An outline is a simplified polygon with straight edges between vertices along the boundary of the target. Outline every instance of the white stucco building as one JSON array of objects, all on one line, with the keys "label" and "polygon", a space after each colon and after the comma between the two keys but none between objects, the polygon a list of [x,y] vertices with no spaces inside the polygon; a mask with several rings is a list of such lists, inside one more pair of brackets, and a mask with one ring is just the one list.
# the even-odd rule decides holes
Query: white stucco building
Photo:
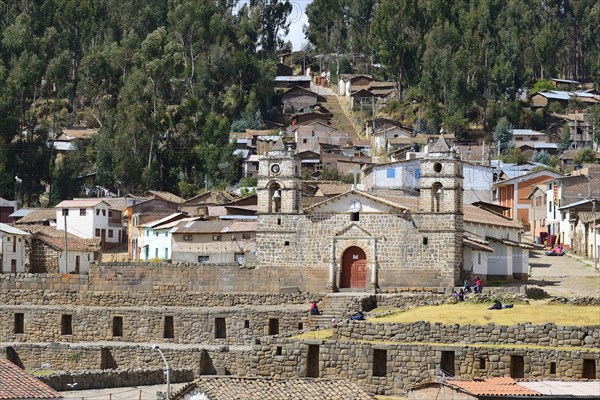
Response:
[{"label": "white stucco building", "polygon": [[138,245],[140,249],[139,258],[144,261],[153,260],[167,260],[172,258],[172,240],[171,229],[179,223],[183,221],[192,221],[199,220],[201,217],[192,217],[186,218],[186,214],[181,212],[177,212],[160,219],[144,224],[138,226]]},{"label": "white stucco building", "polygon": [[30,238],[30,234],[26,232],[3,223],[0,223],[0,273],[22,273],[28,270],[29,262]]},{"label": "white stucco building", "polygon": [[65,220],[67,232],[75,235],[81,238],[88,239],[100,238],[103,247],[108,243],[113,243],[115,244],[123,242],[123,228],[120,211],[111,209],[108,203],[100,199],[75,199],[73,200],[64,200],[56,206],[57,230],[65,231]]},{"label": "white stucco building", "polygon": [[[420,166],[421,162],[418,158],[409,160],[373,165],[366,168],[363,172],[362,182],[366,191],[385,188],[395,190],[399,190],[407,192],[417,192],[420,188]],[[492,202],[492,194],[494,171],[491,167],[463,162],[463,203],[468,204],[476,202]]]}]

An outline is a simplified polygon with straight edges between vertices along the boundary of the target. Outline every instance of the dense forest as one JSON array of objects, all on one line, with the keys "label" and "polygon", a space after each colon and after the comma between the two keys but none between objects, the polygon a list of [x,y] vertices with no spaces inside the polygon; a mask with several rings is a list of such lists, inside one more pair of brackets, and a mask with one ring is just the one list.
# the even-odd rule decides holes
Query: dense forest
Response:
[{"label": "dense forest", "polygon": [[[16,176],[21,181],[19,189],[25,205],[36,205],[47,184],[51,188],[50,203],[80,195],[83,175],[92,175],[95,184],[123,192],[138,192],[148,189],[168,190],[186,196],[193,194],[208,180],[213,184],[235,182],[240,178],[228,136],[232,120],[239,126],[258,124],[270,108],[277,51],[288,28],[289,3],[276,0],[249,0],[241,3],[235,0],[0,0],[0,190],[0,196],[11,199],[15,193]],[[99,130],[91,145],[67,155],[58,163],[46,140],[61,129],[82,120]]]},{"label": "dense forest", "polygon": [[[278,51],[288,46],[281,41],[288,29],[293,0],[0,0],[0,197],[14,198],[16,189],[25,205],[39,205],[40,195],[50,188],[49,203],[80,195],[84,181],[125,193],[154,189],[171,191],[187,198],[206,185],[229,185],[239,181],[239,167],[228,139],[229,129],[260,128],[273,112],[273,80]],[[320,65],[324,57],[335,61],[338,72],[368,72],[399,83],[400,102],[394,104],[402,111],[403,104],[417,104],[424,130],[435,131],[442,124],[457,132],[474,122],[489,132],[503,116],[516,127],[527,116],[535,125],[537,115],[525,113],[516,98],[519,90],[550,77],[569,78],[596,84],[600,81],[600,3],[596,0],[313,0],[306,8],[308,19],[303,58]],[[99,131],[90,144],[59,158],[46,140],[80,121]]]},{"label": "dense forest", "polygon": [[[533,86],[536,81],[552,78],[574,79],[599,85],[600,79],[600,3],[596,0],[314,0],[307,8],[308,24],[305,30],[307,38],[316,53],[343,55],[355,62],[341,62],[340,72],[374,72],[382,78],[398,81],[402,99],[420,103],[425,111],[423,117],[432,132],[441,123],[458,130],[474,120],[489,132],[505,113],[518,126],[520,107],[516,101],[519,90]],[[380,65],[381,69],[373,69],[372,65]],[[361,67],[355,60],[363,60]]]}]

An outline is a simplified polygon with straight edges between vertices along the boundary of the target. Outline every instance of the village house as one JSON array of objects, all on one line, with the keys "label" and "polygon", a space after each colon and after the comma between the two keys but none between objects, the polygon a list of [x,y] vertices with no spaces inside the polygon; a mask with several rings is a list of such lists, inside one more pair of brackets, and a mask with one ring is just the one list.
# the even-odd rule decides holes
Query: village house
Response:
[{"label": "village house", "polygon": [[544,184],[539,185],[535,185],[527,198],[530,202],[529,217],[528,223],[530,228],[530,232],[536,243],[541,244],[545,241],[547,234],[547,225],[546,221],[547,215],[547,193],[548,187]]},{"label": "village house", "polygon": [[27,213],[21,217],[15,220],[15,225],[33,225],[52,226],[56,227],[56,210],[52,208],[36,208],[34,209],[27,209]]},{"label": "village house", "polygon": [[[88,274],[91,264],[101,260],[102,253],[100,239],[83,239],[75,235],[68,233],[65,241],[65,235],[64,231],[58,231],[55,227],[35,225],[29,225],[24,228],[32,234],[30,258],[31,267],[29,272],[34,273],[61,273]],[[67,250],[65,254],[65,244]]]},{"label": "village house", "polygon": [[136,226],[138,230],[138,236],[139,258],[143,261],[156,260],[168,260],[172,257],[171,242],[171,237],[170,230],[180,221],[185,220],[190,221],[199,219],[199,217],[191,218],[187,218],[186,214],[181,212],[177,212],[160,219]]},{"label": "village house", "polygon": [[496,199],[499,205],[508,207],[505,216],[524,223],[528,223],[529,217],[530,200],[528,198],[533,188],[537,185],[562,176],[561,174],[548,170],[538,170],[522,175],[518,175],[513,178],[499,181],[494,184],[494,188],[496,191]]},{"label": "village house", "polygon": [[[581,165],[575,165],[575,158],[579,150],[571,150],[567,150],[562,153],[559,157],[560,166],[562,171],[570,171],[575,170],[581,167]],[[593,157],[594,159],[594,163],[599,164],[600,162],[600,153],[595,151]]]},{"label": "village house", "polygon": [[531,106],[533,108],[539,108],[546,107],[551,103],[555,102],[560,103],[563,107],[567,106],[569,100],[574,99],[589,104],[596,104],[600,101],[598,97],[592,93],[581,91],[570,92],[566,91],[552,90],[545,92],[539,92],[533,95],[530,100]]},{"label": "village house", "polygon": [[251,259],[256,248],[256,221],[182,221],[171,229],[172,241],[172,260],[178,262],[186,262],[208,264],[234,264],[245,265],[247,260]]},{"label": "village house", "polygon": [[0,392],[0,398],[5,399],[49,400],[61,399],[65,398],[62,395],[19,366],[8,360],[0,359],[0,381],[2,384]]},{"label": "village house", "polygon": [[66,231],[80,237],[88,239],[99,238],[104,249],[110,244],[115,245],[121,243],[125,238],[123,233],[122,216],[121,212],[115,209],[111,209],[108,203],[101,199],[76,199],[72,200],[64,200],[55,206],[56,213],[57,229],[62,231]]},{"label": "village house", "polygon": [[135,260],[141,257],[138,234],[139,233],[138,226],[146,223],[160,219],[177,211],[180,205],[178,203],[160,198],[154,198],[137,203],[128,207],[122,212],[127,221],[127,233],[128,253],[129,259]]},{"label": "village house", "polygon": [[294,113],[302,110],[308,107],[312,107],[316,105],[318,101],[317,94],[308,89],[299,86],[295,86],[290,88],[283,92],[282,97],[282,102],[283,106],[282,111],[284,113]]},{"label": "village house", "polygon": [[592,208],[594,205],[593,199],[600,199],[600,165],[590,164],[586,164],[582,169],[573,172],[571,175],[552,179],[547,182],[547,205],[546,203],[547,215],[546,220],[549,245],[559,243],[564,244],[569,247],[573,246],[574,234],[577,213],[581,211],[588,212],[594,211]]},{"label": "village house", "polygon": [[345,96],[349,98],[352,92],[354,86],[366,86],[375,80],[369,75],[355,74],[340,74],[338,80],[338,94],[341,96]]},{"label": "village house", "polygon": [[583,211],[578,213],[577,218],[577,222],[574,231],[574,236],[573,240],[574,244],[573,249],[576,253],[582,256],[594,259],[597,259],[599,254],[598,247],[600,244],[597,231],[597,226],[600,222],[600,212],[587,212]]},{"label": "village house", "polygon": [[389,142],[392,138],[404,138],[408,139],[413,137],[413,132],[412,128],[406,127],[396,121],[379,118],[375,120],[367,122],[367,136],[371,138],[371,146],[373,155],[378,156],[382,156],[392,149]]},{"label": "village house", "polygon": [[[421,161],[417,159],[400,161],[371,165],[367,166],[362,172],[361,182],[364,184],[364,189],[370,191],[386,188],[401,191],[408,193],[416,193],[420,188]],[[494,178],[494,171],[492,167],[463,162],[463,187],[464,191],[463,200],[465,204],[469,204],[479,201],[488,202],[492,202],[492,190]]]},{"label": "village house", "polygon": [[10,201],[0,197],[0,223],[8,223],[12,222],[9,217],[12,214],[17,211],[18,207],[17,201]]},{"label": "village house", "polygon": [[0,273],[21,273],[29,271],[30,265],[29,256],[31,243],[30,234],[22,230],[7,224],[0,223]]}]

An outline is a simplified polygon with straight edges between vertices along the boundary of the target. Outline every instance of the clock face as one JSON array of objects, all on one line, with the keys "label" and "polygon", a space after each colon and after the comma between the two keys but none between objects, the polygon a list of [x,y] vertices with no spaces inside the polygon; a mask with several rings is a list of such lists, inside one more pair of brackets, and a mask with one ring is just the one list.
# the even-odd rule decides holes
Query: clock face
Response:
[{"label": "clock face", "polygon": [[272,164],[270,168],[271,172],[274,174],[278,174],[280,172],[280,168],[279,164]]},{"label": "clock face", "polygon": [[352,200],[350,203],[350,207],[349,207],[351,212],[359,212],[361,209],[362,205],[360,201],[358,200]]}]

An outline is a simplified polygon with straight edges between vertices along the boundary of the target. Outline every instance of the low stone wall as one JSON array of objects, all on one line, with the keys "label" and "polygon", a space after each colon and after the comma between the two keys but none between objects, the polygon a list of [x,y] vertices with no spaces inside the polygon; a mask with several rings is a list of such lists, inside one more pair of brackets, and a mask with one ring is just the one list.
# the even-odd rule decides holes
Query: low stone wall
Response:
[{"label": "low stone wall", "polygon": [[409,292],[393,294],[377,294],[376,297],[378,307],[385,307],[405,309],[417,306],[436,305],[442,304],[449,298],[450,294],[436,293],[421,291],[412,291],[414,292]]},{"label": "low stone wall", "polygon": [[[191,307],[97,307],[28,306],[2,306],[0,316],[0,337],[6,342],[93,342],[112,341],[142,343],[162,342],[188,344],[200,343],[219,344],[250,344],[254,337],[274,334],[297,333],[308,325],[308,306],[303,305],[210,307],[199,308]],[[22,314],[22,333],[15,333],[16,325],[16,314]],[[63,316],[69,316],[68,331],[65,331]]]},{"label": "low stone wall", "polygon": [[[0,356],[25,369],[34,369],[45,363],[51,363],[51,370],[62,371],[104,370],[129,369],[135,370],[144,369],[162,369],[164,365],[163,360],[157,352],[151,349],[151,345],[137,345],[122,343],[70,343],[55,343],[51,344],[43,343],[16,343],[8,346],[0,346]],[[194,377],[219,374],[245,375],[249,372],[250,347],[244,346],[229,347],[225,346],[190,346],[172,345],[161,343],[161,350],[172,368],[176,370],[191,370]]]},{"label": "low stone wall", "polygon": [[[73,389],[79,390],[100,389],[107,388],[149,385],[157,385],[165,383],[164,370],[162,369],[141,369],[74,371],[63,372],[39,377],[40,380],[56,390],[61,391],[65,391],[72,390],[71,385],[76,382],[77,386]],[[194,374],[192,370],[181,370],[172,370],[171,377],[171,383],[181,383],[190,382],[195,379]]]},{"label": "low stone wall", "polygon": [[600,297],[556,297],[549,300],[551,301],[549,302],[554,303],[569,304],[585,306],[592,305],[600,305]]},{"label": "low stone wall", "polygon": [[577,346],[587,348],[600,348],[600,325],[579,327],[575,326],[561,326],[551,323],[540,325],[535,325],[527,323],[516,324],[512,326],[504,326],[491,323],[486,325],[446,325],[421,321],[409,324],[395,323],[380,323],[376,324],[360,321],[341,321],[334,330],[334,338],[358,340],[375,341],[418,342],[456,344],[470,343],[519,345],[523,344],[541,346]]}]

